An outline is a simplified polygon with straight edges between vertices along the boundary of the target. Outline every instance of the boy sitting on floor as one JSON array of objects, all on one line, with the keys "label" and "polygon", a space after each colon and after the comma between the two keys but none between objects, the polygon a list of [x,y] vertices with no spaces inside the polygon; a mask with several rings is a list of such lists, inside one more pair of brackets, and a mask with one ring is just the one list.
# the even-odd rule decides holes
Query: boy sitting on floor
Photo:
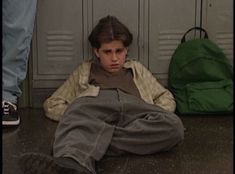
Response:
[{"label": "boy sitting on floor", "polygon": [[183,125],[178,116],[174,114],[176,104],[172,95],[169,90],[165,89],[143,65],[135,60],[127,59],[128,48],[132,41],[132,35],[127,27],[120,22],[116,17],[108,16],[101,19],[89,36],[89,40],[94,50],[95,58],[90,60],[85,61],[72,73],[65,83],[48,98],[44,104],[45,113],[49,118],[59,121],[55,134],[55,139],[53,147],[53,157],[44,154],[32,153],[25,154],[21,157],[20,164],[23,171],[28,174],[92,174],[96,174],[95,167],[95,162],[99,161],[105,155],[118,155],[128,153],[143,155],[169,150],[179,143],[184,137]]}]

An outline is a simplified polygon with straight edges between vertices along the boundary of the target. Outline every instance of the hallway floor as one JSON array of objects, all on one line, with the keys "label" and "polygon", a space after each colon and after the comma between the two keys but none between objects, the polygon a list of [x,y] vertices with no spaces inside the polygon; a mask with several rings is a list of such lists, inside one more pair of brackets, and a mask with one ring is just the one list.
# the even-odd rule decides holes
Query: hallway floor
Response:
[{"label": "hallway floor", "polygon": [[[186,129],[185,134],[185,140],[169,152],[160,153],[146,156],[128,155],[117,157],[104,157],[101,161],[97,163],[97,174],[233,174],[233,117],[232,116],[180,116]],[[19,155],[26,152],[37,152],[51,154],[51,150],[54,134],[57,124],[57,123],[46,118],[42,109],[20,109],[21,123],[18,127],[3,128],[2,145],[3,174],[22,174],[17,164]]]}]

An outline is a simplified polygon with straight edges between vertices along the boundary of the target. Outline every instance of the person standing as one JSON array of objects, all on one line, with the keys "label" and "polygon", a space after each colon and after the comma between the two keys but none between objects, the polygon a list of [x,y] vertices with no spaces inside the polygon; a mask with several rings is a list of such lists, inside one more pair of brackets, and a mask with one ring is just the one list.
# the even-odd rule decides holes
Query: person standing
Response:
[{"label": "person standing", "polygon": [[2,3],[2,67],[2,125],[6,126],[13,125],[20,125],[20,117],[18,113],[18,106],[17,102],[22,93],[20,87],[21,82],[25,79],[27,72],[28,55],[29,55],[30,48],[35,20],[37,0],[3,0]]}]

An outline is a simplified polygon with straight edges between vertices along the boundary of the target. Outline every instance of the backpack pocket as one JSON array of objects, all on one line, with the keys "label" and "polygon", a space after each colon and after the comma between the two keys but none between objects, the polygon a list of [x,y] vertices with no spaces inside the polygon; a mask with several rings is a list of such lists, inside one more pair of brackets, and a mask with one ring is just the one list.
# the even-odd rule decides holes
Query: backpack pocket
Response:
[{"label": "backpack pocket", "polygon": [[233,110],[233,84],[232,80],[221,80],[223,81],[209,82],[191,83],[186,85],[186,92],[188,100],[188,104],[189,110],[200,113],[206,113],[227,112],[232,112]]}]

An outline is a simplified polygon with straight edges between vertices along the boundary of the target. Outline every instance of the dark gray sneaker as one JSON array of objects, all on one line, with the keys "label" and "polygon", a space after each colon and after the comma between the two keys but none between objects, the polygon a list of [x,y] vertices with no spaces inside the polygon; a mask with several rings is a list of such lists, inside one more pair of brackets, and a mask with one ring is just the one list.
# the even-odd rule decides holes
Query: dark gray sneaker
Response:
[{"label": "dark gray sneaker", "polygon": [[17,105],[12,103],[8,101],[2,101],[2,124],[3,126],[18,125],[20,124],[20,119],[17,108]]},{"label": "dark gray sneaker", "polygon": [[56,163],[55,162],[54,158],[50,156],[38,153],[26,153],[28,154],[23,154],[20,158],[18,163],[20,167],[24,174],[80,174],[79,172],[74,169],[70,168],[63,167],[59,165]]}]

